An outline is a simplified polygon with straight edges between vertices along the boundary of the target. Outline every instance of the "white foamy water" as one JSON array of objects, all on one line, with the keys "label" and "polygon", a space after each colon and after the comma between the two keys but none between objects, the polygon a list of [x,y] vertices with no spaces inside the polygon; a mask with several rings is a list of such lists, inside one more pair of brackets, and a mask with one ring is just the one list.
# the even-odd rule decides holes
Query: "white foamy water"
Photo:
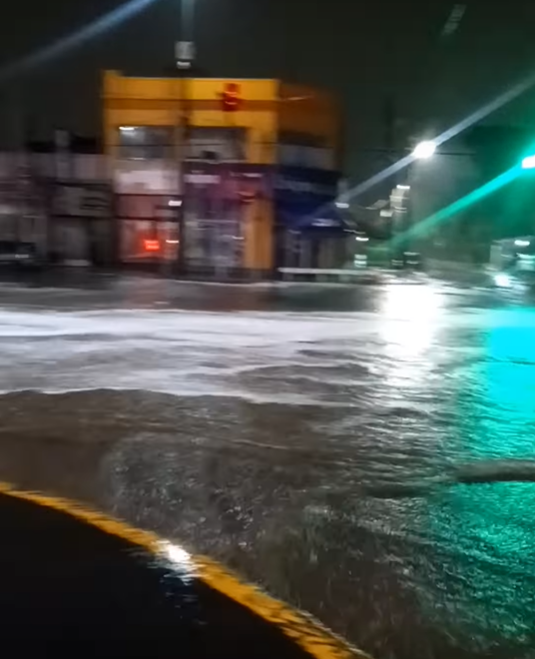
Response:
[{"label": "white foamy water", "polygon": [[[448,349],[466,358],[466,346],[453,343],[448,347],[444,332],[469,330],[486,322],[485,312],[456,312],[446,308],[445,292],[438,286],[394,285],[383,290],[379,314],[366,312],[325,313],[255,312],[211,313],[158,308],[63,311],[9,307],[0,310],[0,366],[3,375],[0,390],[4,392],[31,389],[50,393],[107,388],[111,389],[144,390],[181,396],[211,395],[236,397],[256,402],[319,405],[375,405],[378,394],[387,406],[396,404],[400,387],[433,389],[434,367]],[[358,390],[365,386],[372,395],[362,396]]]},{"label": "white foamy water", "polygon": [[[326,386],[359,384],[373,376],[366,365],[377,358],[377,350],[389,359],[388,344],[403,351],[417,334],[420,340],[429,338],[429,325],[411,322],[393,316],[386,327],[370,314],[218,313],[168,311],[120,310],[67,312],[7,310],[0,311],[0,367],[3,371],[1,390],[37,389],[49,392],[99,388],[142,389],[179,395],[227,395],[259,400],[319,404],[327,402],[321,396],[299,395],[267,383],[272,374],[274,380],[285,379],[288,385],[295,379]],[[240,385],[239,380],[251,374],[266,377],[264,391],[256,391],[251,382]],[[410,335],[410,340],[397,340]]]},{"label": "white foamy water", "polygon": [[[530,656],[534,584],[532,484],[535,383],[535,314],[529,306],[491,305],[474,292],[434,285],[385,287],[362,295],[343,292],[345,304],[331,307],[361,310],[337,313],[299,312],[278,311],[218,313],[174,310],[161,294],[162,283],[155,281],[128,291],[120,301],[90,291],[74,297],[34,291],[0,308],[0,389],[6,394],[30,389],[37,391],[1,396],[0,477],[27,486],[88,500],[132,522],[185,541],[195,549],[236,566],[281,597],[305,607],[376,656],[446,659],[470,648],[474,657]],[[223,290],[225,296],[239,307],[238,292]],[[205,307],[222,301],[218,287]],[[458,481],[477,485],[443,486]],[[529,482],[495,483],[507,479]]]}]

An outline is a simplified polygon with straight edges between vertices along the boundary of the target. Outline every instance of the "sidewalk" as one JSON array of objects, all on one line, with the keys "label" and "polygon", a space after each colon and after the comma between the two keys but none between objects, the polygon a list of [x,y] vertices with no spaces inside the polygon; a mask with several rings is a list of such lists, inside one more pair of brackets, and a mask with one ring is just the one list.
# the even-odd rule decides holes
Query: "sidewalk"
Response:
[{"label": "sidewalk", "polygon": [[198,277],[182,277],[168,273],[148,272],[117,269],[113,270],[99,270],[71,267],[56,267],[37,272],[14,271],[9,269],[0,269],[0,285],[20,285],[30,288],[42,288],[105,289],[118,282],[127,280],[150,281],[166,280],[188,285],[227,286],[253,288],[294,288],[376,286],[400,284],[423,284],[434,278],[465,284],[477,285],[485,282],[488,276],[484,267],[447,261],[429,260],[421,271],[401,270],[383,267],[369,267],[351,271],[350,277],[329,277],[282,279],[269,279],[257,280],[241,278],[222,280]]},{"label": "sidewalk", "polygon": [[466,262],[459,262],[434,259],[427,259],[425,262],[425,271],[429,277],[448,280],[456,283],[465,284],[469,284],[474,286],[486,284],[488,279],[487,269],[485,265]]}]

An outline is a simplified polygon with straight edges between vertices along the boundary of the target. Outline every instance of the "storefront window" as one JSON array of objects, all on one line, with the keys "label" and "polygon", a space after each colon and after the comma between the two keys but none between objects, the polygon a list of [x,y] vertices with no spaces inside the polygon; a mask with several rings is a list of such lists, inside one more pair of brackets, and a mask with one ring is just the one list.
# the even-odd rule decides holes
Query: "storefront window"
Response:
[{"label": "storefront window", "polygon": [[190,218],[187,223],[188,264],[192,267],[215,269],[233,269],[241,267],[243,262],[243,241],[242,226],[240,220],[232,221],[227,220],[221,221],[212,221]]},{"label": "storefront window", "polygon": [[281,241],[282,248],[280,256],[280,266],[285,267],[312,268],[330,269],[343,268],[347,260],[348,249],[346,236],[344,233],[336,234],[324,233],[320,231],[300,231],[284,230],[277,240]]},{"label": "storefront window", "polygon": [[242,267],[243,238],[243,205],[237,201],[223,198],[217,194],[218,187],[212,188],[208,187],[196,191],[189,200],[186,212],[188,264],[193,267],[230,269]]},{"label": "storefront window", "polygon": [[120,220],[120,249],[121,261],[126,263],[139,262],[175,262],[178,258],[179,236],[179,228],[177,222],[136,220]]},{"label": "storefront window", "polygon": [[176,198],[172,195],[136,194],[121,194],[116,197],[117,201],[117,214],[120,219],[146,219],[150,220],[159,219],[167,219],[171,220],[176,219],[177,213]]},{"label": "storefront window", "polygon": [[175,149],[175,131],[173,127],[164,127],[122,126],[118,128],[117,136],[118,142],[118,153],[119,157],[127,159],[143,160],[150,159],[169,159],[173,158]]},{"label": "storefront window", "polygon": [[175,197],[171,195],[133,195],[117,195],[117,213],[120,229],[120,254],[122,262],[145,262],[176,261],[178,257],[179,237],[179,216],[180,208]]},{"label": "storefront window", "polygon": [[246,130],[238,127],[191,127],[188,132],[188,146],[187,157],[191,160],[220,161],[245,161],[246,152]]}]

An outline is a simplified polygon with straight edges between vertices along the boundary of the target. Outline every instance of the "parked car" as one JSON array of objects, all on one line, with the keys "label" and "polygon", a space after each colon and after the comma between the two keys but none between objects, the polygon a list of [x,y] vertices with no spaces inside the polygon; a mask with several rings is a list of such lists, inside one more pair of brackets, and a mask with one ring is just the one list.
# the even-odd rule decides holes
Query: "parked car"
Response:
[{"label": "parked car", "polygon": [[9,266],[19,268],[35,268],[40,267],[41,263],[34,243],[17,241],[8,241],[4,240],[0,242],[0,266]]}]

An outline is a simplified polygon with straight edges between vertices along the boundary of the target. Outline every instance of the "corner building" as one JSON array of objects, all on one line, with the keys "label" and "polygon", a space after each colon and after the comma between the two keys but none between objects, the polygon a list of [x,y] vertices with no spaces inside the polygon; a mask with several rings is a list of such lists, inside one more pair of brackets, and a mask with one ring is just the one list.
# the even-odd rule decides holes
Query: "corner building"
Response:
[{"label": "corner building", "polygon": [[118,258],[121,263],[155,265],[166,263],[184,273],[214,277],[243,276],[254,278],[273,276],[278,267],[337,267],[346,237],[345,226],[334,206],[340,170],[340,112],[335,98],[323,91],[270,79],[134,78],[109,70],[104,74],[102,96],[105,148],[109,159],[116,201]]}]

